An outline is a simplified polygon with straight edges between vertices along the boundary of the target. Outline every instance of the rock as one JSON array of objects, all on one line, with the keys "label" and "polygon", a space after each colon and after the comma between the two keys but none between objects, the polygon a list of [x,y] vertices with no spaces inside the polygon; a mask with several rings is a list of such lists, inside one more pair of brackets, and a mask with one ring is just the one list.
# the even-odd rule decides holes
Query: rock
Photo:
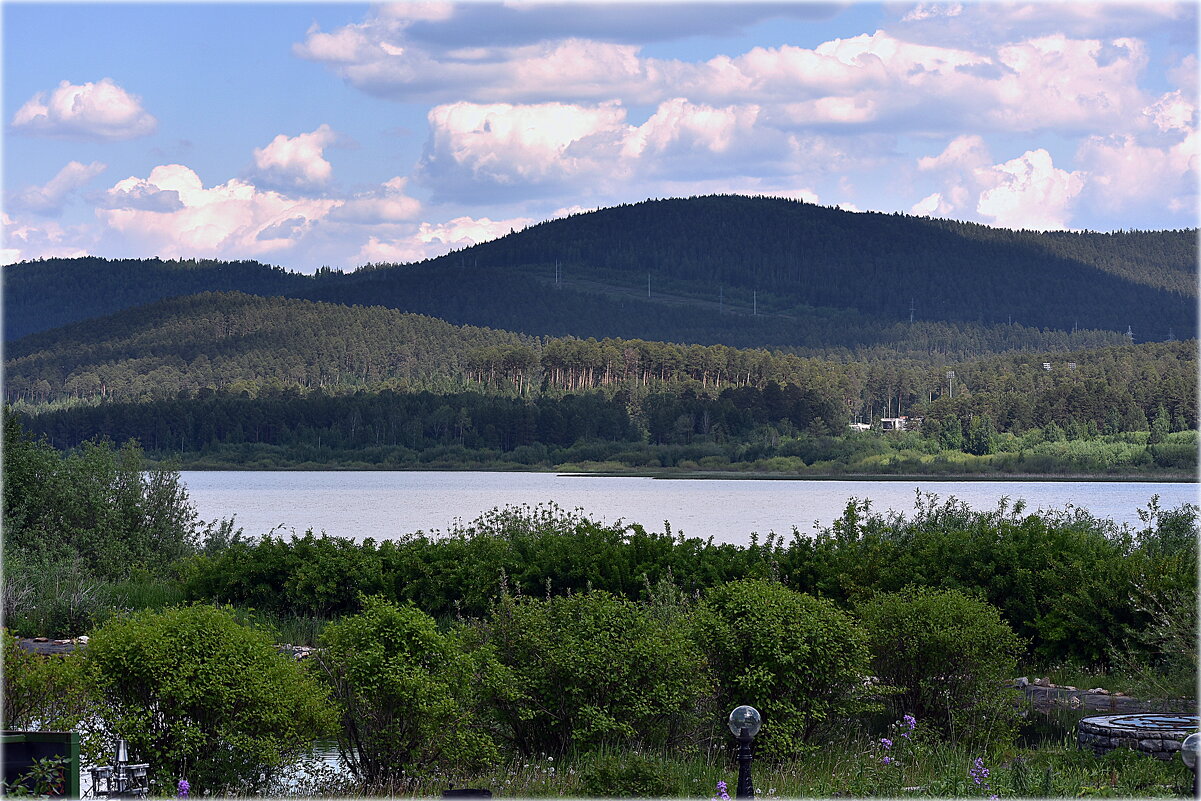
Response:
[{"label": "rock", "polygon": [[1103,688],[1098,687],[1098,688],[1089,689],[1087,692],[1091,694],[1105,695],[1109,695],[1109,691]]},{"label": "rock", "polygon": [[1181,750],[1181,741],[1170,739],[1165,739],[1163,742],[1164,750],[1170,752],[1178,751]]},{"label": "rock", "polygon": [[75,639],[77,643],[85,645],[89,642],[90,638],[88,635],[82,635]]},{"label": "rock", "polygon": [[1044,677],[1039,677],[1041,678],[1036,678],[1034,682],[1035,686],[1044,687],[1048,687],[1048,688],[1053,686],[1049,679]]},{"label": "rock", "polygon": [[1120,691],[1113,693],[1114,697],[1127,697],[1125,693]]},{"label": "rock", "polygon": [[45,637],[36,637],[32,639],[35,642],[49,642],[49,638]]},{"label": "rock", "polygon": [[1030,682],[1028,677],[1023,676],[1015,679],[1014,684],[1017,688],[1022,689],[1029,686]]}]

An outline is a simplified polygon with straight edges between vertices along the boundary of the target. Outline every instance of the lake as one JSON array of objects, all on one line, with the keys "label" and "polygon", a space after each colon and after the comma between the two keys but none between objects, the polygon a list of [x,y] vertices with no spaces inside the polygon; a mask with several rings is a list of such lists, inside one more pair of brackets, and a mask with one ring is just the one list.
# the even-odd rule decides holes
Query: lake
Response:
[{"label": "lake", "polygon": [[314,531],[360,540],[369,537],[381,540],[419,531],[444,531],[457,521],[466,522],[495,507],[553,502],[566,509],[583,508],[593,519],[639,523],[648,529],[662,531],[666,520],[673,532],[741,545],[749,542],[751,532],[791,534],[794,527],[805,534],[838,518],[851,498],[871,499],[874,509],[911,512],[917,491],[958,498],[978,510],[993,510],[1003,497],[1025,500],[1029,509],[1062,509],[1071,504],[1120,523],[1138,525],[1137,511],[1157,494],[1164,509],[1199,501],[1196,483],[1086,482],[1031,482],[916,480],[892,481],[852,480],[681,480],[517,472],[185,471],[181,474],[202,520],[233,517],[249,536],[278,529],[283,533]]}]

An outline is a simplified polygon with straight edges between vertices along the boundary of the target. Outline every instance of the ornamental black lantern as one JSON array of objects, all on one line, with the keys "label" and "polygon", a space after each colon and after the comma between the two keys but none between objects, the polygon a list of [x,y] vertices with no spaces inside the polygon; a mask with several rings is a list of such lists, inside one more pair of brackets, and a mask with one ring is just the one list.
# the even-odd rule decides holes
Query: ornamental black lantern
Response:
[{"label": "ornamental black lantern", "polygon": [[737,737],[739,744],[739,775],[735,798],[754,798],[754,792],[751,774],[752,748],[751,743],[761,727],[761,717],[759,712],[751,706],[741,705],[730,713],[728,724],[730,731]]},{"label": "ornamental black lantern", "polygon": [[1193,798],[1201,798],[1201,784],[1198,773],[1198,756],[1201,751],[1201,732],[1195,732],[1187,737],[1181,744],[1180,755],[1183,762],[1193,772]]}]

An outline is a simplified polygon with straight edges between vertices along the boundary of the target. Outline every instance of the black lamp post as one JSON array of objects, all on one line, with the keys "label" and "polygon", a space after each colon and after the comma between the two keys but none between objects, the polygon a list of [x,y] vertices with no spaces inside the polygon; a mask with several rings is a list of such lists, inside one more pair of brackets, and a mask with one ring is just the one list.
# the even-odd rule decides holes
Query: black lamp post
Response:
[{"label": "black lamp post", "polygon": [[1195,732],[1187,737],[1182,743],[1180,753],[1181,758],[1184,763],[1193,773],[1193,790],[1192,794],[1194,798],[1201,798],[1201,782],[1199,782],[1198,765],[1198,755],[1201,750],[1201,732]]},{"label": "black lamp post", "polygon": [[751,706],[744,705],[738,707],[731,712],[728,723],[729,728],[739,741],[739,775],[735,798],[754,798],[754,792],[751,774],[752,749],[751,744],[761,725],[761,717],[759,712]]}]

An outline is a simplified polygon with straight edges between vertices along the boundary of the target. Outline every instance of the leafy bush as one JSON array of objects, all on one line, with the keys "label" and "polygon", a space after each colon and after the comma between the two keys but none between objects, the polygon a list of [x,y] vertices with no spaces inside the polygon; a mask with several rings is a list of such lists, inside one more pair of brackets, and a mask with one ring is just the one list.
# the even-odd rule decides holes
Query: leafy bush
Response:
[{"label": "leafy bush", "polygon": [[955,741],[976,742],[1003,741],[1015,732],[1017,709],[1005,682],[1016,674],[1016,657],[1022,653],[1024,644],[1001,618],[997,608],[954,590],[943,591],[926,588],[914,588],[898,593],[881,595],[859,606],[859,612],[871,648],[873,672],[885,683],[901,690],[893,700],[898,712],[910,712],[918,718],[939,726]]},{"label": "leafy bush", "polygon": [[491,704],[505,736],[524,754],[561,754],[573,746],[581,750],[617,741],[636,746],[671,746],[692,731],[696,709],[711,688],[702,653],[689,637],[685,621],[601,591],[542,600],[504,596],[494,609],[490,620],[475,625],[472,632],[476,644],[489,647],[503,667],[491,688]]},{"label": "leafy bush", "polygon": [[4,510],[5,554],[41,555],[56,561],[80,561],[85,572],[110,581],[126,577],[135,566],[163,575],[170,563],[196,549],[198,531],[196,515],[177,472],[160,468],[144,471],[142,450],[132,441],[118,450],[110,443],[84,443],[77,451],[61,453],[43,442],[33,442],[21,428],[15,415],[6,410],[4,420]]},{"label": "leafy bush", "polygon": [[676,789],[663,759],[640,752],[621,752],[610,754],[599,754],[589,761],[580,770],[580,789],[587,798],[662,798],[671,797]]},{"label": "leafy bush", "polygon": [[470,703],[476,681],[470,660],[459,652],[451,640],[439,632],[432,618],[411,606],[402,607],[378,597],[365,599],[363,612],[329,624],[320,636],[324,649],[316,657],[322,676],[338,707],[341,725],[338,737],[340,752],[354,775],[368,787],[379,788],[399,781],[405,774],[434,763],[468,769],[499,757],[495,744],[480,728]]},{"label": "leafy bush", "polygon": [[5,728],[15,730],[50,731],[78,731],[81,735],[80,743],[81,755],[86,759],[98,759],[109,744],[97,716],[100,708],[99,700],[85,671],[82,657],[75,655],[39,655],[22,649],[15,638],[5,631],[0,634],[3,640],[3,717]]},{"label": "leafy bush", "polygon": [[84,655],[107,709],[106,718],[115,733],[130,742],[131,758],[150,763],[159,793],[171,791],[177,778],[187,778],[198,794],[251,791],[271,780],[274,774],[304,753],[315,739],[332,731],[333,714],[325,691],[295,662],[279,654],[263,633],[239,624],[229,610],[198,605],[113,619],[95,630]]},{"label": "leafy bush", "polygon": [[761,580],[742,580],[717,587],[707,594],[696,618],[695,635],[707,654],[718,681],[719,709],[727,711],[744,703],[758,708],[764,721],[755,743],[757,751],[773,757],[803,752],[807,740],[823,725],[831,724],[866,707],[861,693],[869,659],[864,638],[853,618],[837,609],[831,602],[793,591],[780,583]]}]

